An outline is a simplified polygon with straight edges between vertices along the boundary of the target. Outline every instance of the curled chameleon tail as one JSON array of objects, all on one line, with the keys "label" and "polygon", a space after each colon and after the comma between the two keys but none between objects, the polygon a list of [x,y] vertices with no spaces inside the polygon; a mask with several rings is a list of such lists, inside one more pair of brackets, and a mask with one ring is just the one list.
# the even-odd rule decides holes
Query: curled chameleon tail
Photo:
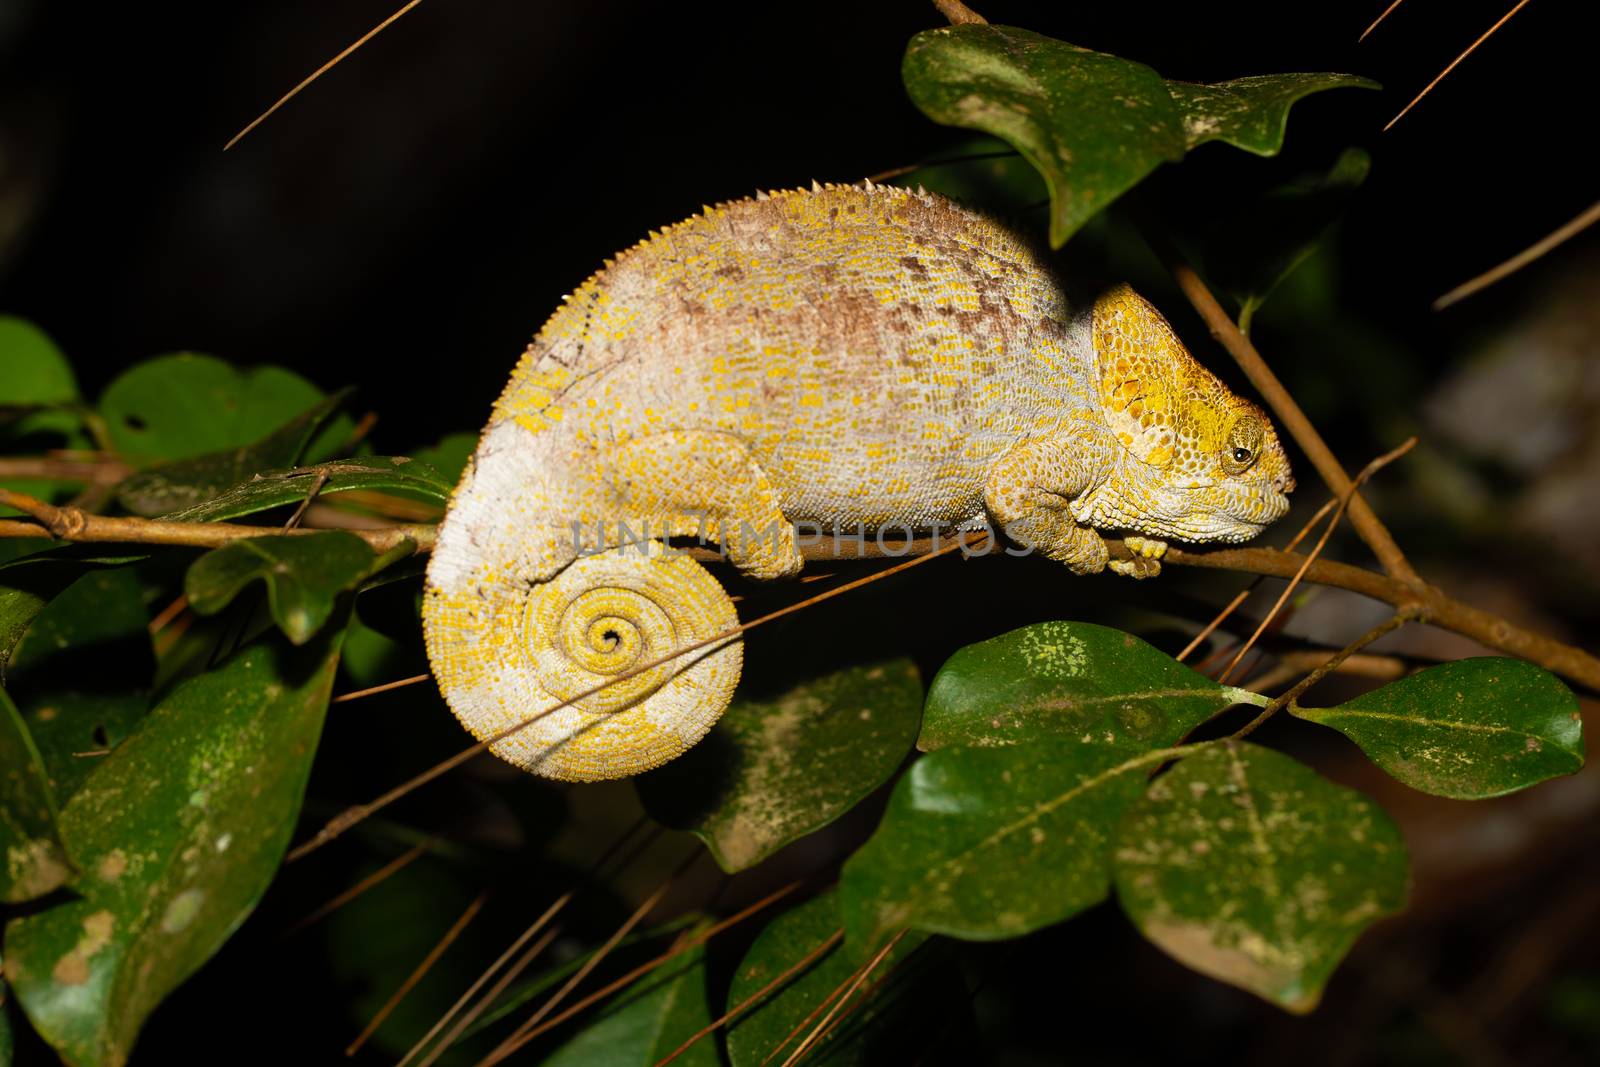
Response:
[{"label": "curled chameleon tail", "polygon": [[631,776],[671,760],[700,739],[727,707],[741,672],[742,646],[737,637],[666,658],[732,629],[739,622],[732,601],[702,565],[651,540],[596,552],[551,521],[506,526],[503,517],[510,501],[538,499],[537,481],[516,483],[528,464],[522,454],[489,451],[463,477],[430,564],[424,609],[424,634],[436,681],[461,723],[481,741],[506,735],[491,746],[496,755],[531,772],[554,779],[585,781]]}]

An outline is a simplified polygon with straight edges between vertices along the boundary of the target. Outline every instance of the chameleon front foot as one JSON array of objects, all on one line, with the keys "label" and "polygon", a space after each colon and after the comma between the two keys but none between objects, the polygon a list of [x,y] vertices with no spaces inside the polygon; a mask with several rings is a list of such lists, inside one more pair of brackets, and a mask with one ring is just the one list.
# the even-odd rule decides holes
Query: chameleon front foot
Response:
[{"label": "chameleon front foot", "polygon": [[1110,560],[1108,566],[1115,573],[1135,579],[1143,579],[1153,577],[1159,574],[1161,570],[1160,560],[1166,553],[1168,546],[1166,542],[1134,535],[1124,538],[1123,544],[1135,555],[1131,560]]}]

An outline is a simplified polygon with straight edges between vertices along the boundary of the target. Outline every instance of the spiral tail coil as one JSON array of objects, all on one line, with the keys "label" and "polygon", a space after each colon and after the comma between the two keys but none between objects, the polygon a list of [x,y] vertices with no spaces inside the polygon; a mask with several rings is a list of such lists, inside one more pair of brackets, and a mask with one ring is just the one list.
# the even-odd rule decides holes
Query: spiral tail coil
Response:
[{"label": "spiral tail coil", "polygon": [[424,607],[424,631],[434,675],[455,716],[481,741],[528,722],[490,747],[497,756],[538,775],[562,780],[593,781],[640,774],[675,757],[702,738],[727,707],[740,675],[743,647],[737,636],[655,662],[738,626],[736,609],[717,581],[697,563],[654,542],[578,558],[548,581],[530,584],[505,573],[480,573],[449,588],[430,577]]}]

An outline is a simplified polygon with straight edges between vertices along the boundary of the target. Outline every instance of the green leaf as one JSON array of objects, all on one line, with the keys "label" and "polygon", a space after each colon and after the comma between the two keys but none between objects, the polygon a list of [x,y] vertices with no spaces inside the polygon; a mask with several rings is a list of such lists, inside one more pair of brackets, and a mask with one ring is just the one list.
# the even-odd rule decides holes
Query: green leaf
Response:
[{"label": "green leaf", "polygon": [[414,459],[426,464],[438,472],[445,481],[452,485],[459,480],[479,444],[479,434],[461,432],[446,435],[432,446],[415,450],[411,454]]},{"label": "green leaf", "polygon": [[19,712],[5,691],[0,688],[0,901],[15,903],[45,895],[66,882],[72,871],[58,832],[55,802],[43,761]]},{"label": "green leaf", "polygon": [[241,370],[211,356],[183,353],[156,358],[137,365],[113,380],[100,399],[99,409],[120,458],[137,465],[187,458],[242,447],[263,438],[323,399],[323,393],[302,377],[282,368],[270,366]]},{"label": "green leaf", "polygon": [[[37,327],[23,319],[0,315],[0,408],[0,451],[38,454],[52,448],[86,448],[91,444],[81,433],[81,419],[74,409],[80,397],[70,365],[51,339]],[[7,477],[1,482],[6,488],[49,501],[61,499],[74,484],[56,479]],[[0,508],[0,517],[18,514],[14,509]]]},{"label": "green leaf", "polygon": [[999,746],[1056,738],[1097,746],[1157,747],[1174,744],[1217,712],[1240,701],[1265,706],[1266,699],[1247,691],[1219,684],[1181,664],[1135,636],[1103,626],[1073,622],[1048,622],[1027,626],[959,650],[946,661],[930,687],[918,746],[927,751],[956,745]]},{"label": "green leaf", "polygon": [[203,616],[221,613],[246,586],[258,579],[266,584],[272,618],[294,644],[305,644],[323,625],[332,613],[339,594],[351,589],[374,571],[381,561],[366,542],[346,531],[322,531],[294,536],[270,536],[238,539],[201,557],[187,571],[184,590],[192,609]]},{"label": "green leaf", "polygon": [[1058,248],[1084,223],[1164,161],[1181,160],[1186,148],[1180,117],[1161,77],[1148,66],[1080,48],[1013,27],[965,25],[924,31],[911,39],[903,62],[902,77],[913,102],[935,122],[993,133],[1015,147],[1044,176],[1052,202],[1050,242]]},{"label": "green leaf", "polygon": [[73,546],[0,566],[0,615],[19,623],[5,678],[41,758],[57,802],[65,802],[95,768],[95,758],[80,753],[116,747],[148,710],[154,660],[141,582],[135,569],[115,564],[136,562],[144,557],[92,557],[88,550],[97,546]]},{"label": "green leaf", "polygon": [[212,671],[184,683],[150,713],[141,730],[99,763],[88,782],[66,806],[59,822],[69,853],[85,873],[74,885],[75,899],[11,921],[6,930],[7,976],[35,1029],[72,1065],[123,1063],[149,1011],[207,960],[249,914],[273,877],[292,832],[328,701],[342,630],[331,626],[317,643],[296,650],[273,638],[250,644]]},{"label": "green leaf", "polygon": [[1289,111],[1294,103],[1311,94],[1340,87],[1380,89],[1379,83],[1354,75],[1321,72],[1315,73],[1286,73],[1246,77],[1209,85],[1168,80],[1166,85],[1182,117],[1186,146],[1191,149],[1208,141],[1220,140],[1260,156],[1273,156],[1282,148]]},{"label": "green leaf", "polygon": [[[919,1038],[927,1036],[929,1018],[949,1019],[968,999],[958,977],[921,934],[905,936],[857,990],[856,999],[877,980],[886,979],[859,1008],[849,1010],[837,1027],[807,1053],[804,1062],[839,1066],[912,1062]],[[788,1038],[789,1042],[769,1063],[780,1065],[823,1018],[829,1008],[816,1009],[834,992],[849,983],[861,962],[838,944],[732,1020],[726,1043],[733,1067],[759,1067]],[[841,926],[836,894],[828,893],[791,909],[769,923],[742,957],[727,996],[728,1009],[741,1005],[826,942]],[[789,1037],[809,1017],[810,1021],[794,1038]]]},{"label": "green leaf", "polygon": [[903,927],[979,940],[1013,937],[1056,923],[1103,900],[1109,890],[1112,831],[1125,808],[1137,798],[1151,770],[1174,750],[1140,751],[1121,746],[1086,745],[1076,740],[1045,740],[1009,748],[944,748],[918,760],[896,786],[879,829],[844,865],[840,885],[841,906],[850,943],[869,947]]},{"label": "green leaf", "polygon": [[914,663],[904,659],[846,669],[806,682],[768,700],[740,700],[731,705],[707,737],[681,757],[635,782],[650,815],[671,827],[690,831],[703,840],[721,867],[731,873],[753,866],[789,843],[834,821],[896,772],[917,735],[922,689]]},{"label": "green leaf", "polygon": [[1289,757],[1248,744],[1229,741],[1190,756],[1157,781],[1129,811],[1119,831],[1114,873],[1122,907],[1148,939],[1184,965],[1297,1013],[1314,1009],[1328,978],[1359,934],[1375,920],[1403,909],[1408,891],[1407,855],[1400,834],[1386,814],[1360,793],[1332,784]]},{"label": "green leaf", "polygon": [[57,558],[54,553],[41,553],[0,564],[0,682],[6,679],[12,653],[33,621],[49,602],[80,577],[86,568],[75,561]]},{"label": "green leaf", "polygon": [[325,474],[326,478],[317,495],[321,497],[351,490],[401,491],[440,504],[447,504],[453,485],[434,469],[418,460],[401,457],[371,456],[278,471],[264,471],[203,503],[166,516],[175,521],[203,522],[224,521],[303,500]]},{"label": "green leaf", "polygon": [[13,652],[35,618],[49,602],[89,572],[96,569],[121,567],[147,559],[147,555],[109,552],[99,545],[61,546],[46,541],[47,549],[0,563],[0,680],[4,679]]},{"label": "green leaf", "polygon": [[54,342],[40,328],[16,316],[0,315],[0,363],[5,369],[4,375],[0,375],[0,407],[30,407],[69,404],[78,400],[79,394],[71,367]]},{"label": "green leaf", "polygon": [[349,394],[345,391],[320,401],[261,438],[243,446],[160,464],[124,479],[117,488],[117,501],[130,511],[143,516],[156,516],[198,506],[262,471],[297,464],[320,429],[324,427]]},{"label": "green leaf", "polygon": [[1081,48],[1018,28],[992,25],[960,25],[921,32],[911,39],[902,66],[902,77],[912,101],[935,122],[993,133],[1017,149],[1043,174],[1051,196],[1050,244],[1058,248],[1081,226],[1163,162],[1178,161],[1192,146],[1218,138],[1263,155],[1278,151],[1289,106],[1307,93],[1343,86],[1375,87],[1370,81],[1346,75],[1293,74],[1241,79],[1210,86],[1168,81],[1143,64]]},{"label": "green leaf", "polygon": [[[65,580],[31,621],[16,644],[7,672],[8,684],[41,755],[58,803],[65,803],[93,770],[97,758],[81,755],[116,747],[133,729],[147,711],[155,663],[142,582],[136,568],[98,564],[118,557],[90,557],[87,546],[72,546],[0,570],[0,584],[16,575],[37,577],[43,584]],[[134,563],[143,557],[124,558]]]},{"label": "green leaf", "polygon": [[1426,793],[1460,799],[1479,799],[1506,794],[1581,769],[1586,757],[1578,699],[1556,676],[1524,661],[1502,657],[1476,657],[1434,666],[1331,708],[1290,708],[1292,715],[1336,729],[1358,744],[1373,761],[1401,782]]},{"label": "green leaf", "polygon": [[[540,1062],[545,1067],[652,1067],[712,1021],[707,998],[704,948],[692,949],[628,989],[596,1019]],[[717,1067],[720,1063],[715,1038],[707,1035],[672,1062],[687,1067]]]}]

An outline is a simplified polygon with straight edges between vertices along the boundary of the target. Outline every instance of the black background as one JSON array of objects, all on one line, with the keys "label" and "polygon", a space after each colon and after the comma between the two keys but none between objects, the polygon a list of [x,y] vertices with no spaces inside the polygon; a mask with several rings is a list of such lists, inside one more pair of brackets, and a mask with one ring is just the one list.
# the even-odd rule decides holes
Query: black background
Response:
[{"label": "black background", "polygon": [[[0,26],[10,155],[48,169],[40,210],[0,287],[0,307],[40,322],[74,359],[90,395],[128,363],[164,351],[191,350],[294,367],[326,387],[358,382],[394,448],[416,443],[396,427],[477,429],[526,340],[558,301],[607,255],[704,204],[815,179],[846,181],[936,153],[956,135],[927,122],[906,100],[897,72],[906,39],[940,19],[921,1],[779,4],[429,0],[224,155],[221,145],[263,107],[393,9],[385,2],[67,4],[8,0]],[[1345,70],[1377,78],[1384,93],[1331,92],[1297,104],[1281,174],[1327,166],[1331,143],[1362,144],[1375,154],[1374,172],[1346,225],[1345,298],[1429,363],[1446,359],[1452,339],[1517,298],[1516,284],[1444,317],[1427,310],[1431,299],[1559,225],[1593,201],[1591,44],[1579,3],[1531,3],[1388,134],[1380,126],[1507,7],[1503,0],[1465,0],[1447,5],[1404,4],[1365,45],[1355,41],[1379,3],[989,4],[987,15],[1149,63],[1168,76],[1202,81],[1284,70]],[[1216,144],[1197,153],[1185,178],[1200,179],[1234,151]]]}]

